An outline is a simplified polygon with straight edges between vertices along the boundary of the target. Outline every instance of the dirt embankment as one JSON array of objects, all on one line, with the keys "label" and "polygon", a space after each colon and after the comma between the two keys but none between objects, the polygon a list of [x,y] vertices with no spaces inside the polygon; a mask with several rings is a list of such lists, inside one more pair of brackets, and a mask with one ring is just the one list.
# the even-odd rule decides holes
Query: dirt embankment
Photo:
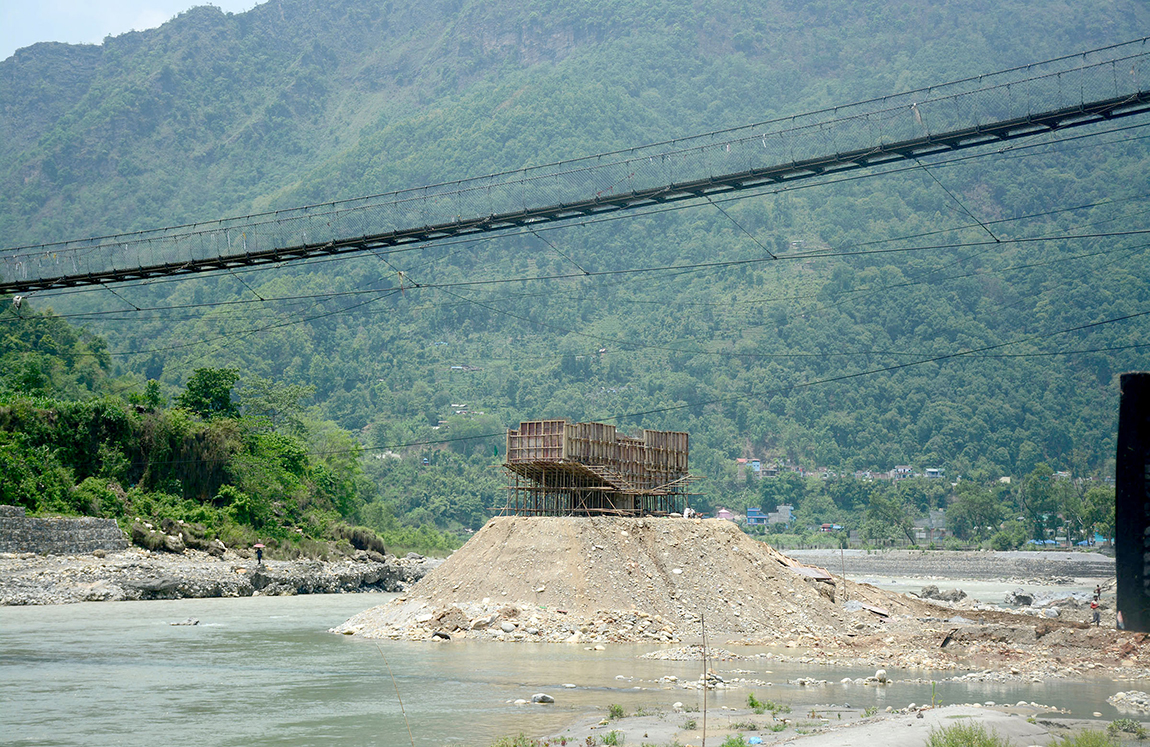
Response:
[{"label": "dirt embankment", "polygon": [[[874,623],[881,615],[859,606],[864,603],[894,615],[930,615],[939,609],[929,604],[837,578],[819,581],[802,573],[796,563],[726,521],[665,518],[546,518],[500,517],[492,520],[447,562],[394,603],[356,616],[338,630],[366,635],[420,638],[439,630],[450,633],[468,630],[514,637],[502,624],[510,621],[516,634],[533,627],[544,640],[567,640],[577,633],[587,640],[686,640],[700,636],[705,623],[708,634],[742,637],[825,636]],[[638,620],[651,620],[637,631]]]},{"label": "dirt embankment", "polygon": [[850,550],[841,553],[837,550],[795,550],[787,554],[802,562],[827,567],[838,573],[844,568],[848,577],[915,577],[941,579],[990,579],[1008,581],[1070,579],[1112,579],[1115,575],[1115,559],[1099,552],[1044,551],[966,552],[955,551],[891,550],[878,551]]},{"label": "dirt embankment", "polygon": [[1117,668],[1130,677],[1144,673],[1143,637],[1065,620],[1037,619],[1001,611],[959,610],[819,573],[750,538],[729,521],[664,518],[549,518],[501,517],[494,519],[441,566],[393,602],[360,613],[332,631],[349,635],[443,641],[464,637],[506,641],[539,641],[595,644],[629,641],[698,641],[705,627],[711,643],[779,645],[795,649],[793,659],[838,664],[870,664],[941,669],[988,668],[1019,679]]}]

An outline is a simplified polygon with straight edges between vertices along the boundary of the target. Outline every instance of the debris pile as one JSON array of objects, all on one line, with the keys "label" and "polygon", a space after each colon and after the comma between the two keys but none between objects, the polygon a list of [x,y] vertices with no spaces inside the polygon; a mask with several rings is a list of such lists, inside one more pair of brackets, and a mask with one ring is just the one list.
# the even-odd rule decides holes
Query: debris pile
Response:
[{"label": "debris pile", "polygon": [[745,534],[729,521],[673,518],[513,517],[495,517],[464,546],[401,598],[353,617],[333,631],[351,635],[425,640],[457,637],[599,643],[630,641],[671,642],[698,638],[702,632],[741,638],[806,639],[808,645],[875,624],[892,615],[937,614],[938,607],[832,576],[824,570],[800,564]]}]

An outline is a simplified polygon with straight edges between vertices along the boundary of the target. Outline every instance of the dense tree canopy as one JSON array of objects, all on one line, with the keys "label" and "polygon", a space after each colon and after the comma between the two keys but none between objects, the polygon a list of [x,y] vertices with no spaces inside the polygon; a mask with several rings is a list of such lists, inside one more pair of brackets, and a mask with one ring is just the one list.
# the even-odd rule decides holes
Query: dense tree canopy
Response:
[{"label": "dense tree canopy", "polygon": [[[948,504],[964,537],[1005,542],[1049,532],[1068,514],[1079,528],[1104,525],[1104,484],[1044,479],[1061,472],[1098,480],[1112,474],[1118,373],[1150,366],[1145,340],[1150,294],[1142,209],[1150,152],[1136,129],[1104,126],[837,179],[826,178],[612,220],[602,218],[459,242],[86,292],[61,292],[0,313],[0,392],[75,401],[111,391],[158,413],[153,443],[178,454],[193,433],[243,473],[184,474],[158,457],[134,479],[214,503],[255,526],[322,489],[325,505],[391,531],[475,528],[503,503],[498,453],[504,428],[521,420],[557,417],[690,432],[699,508],[795,505],[801,517],[906,534],[902,519]],[[1050,10],[1021,0],[898,6],[885,2],[648,2],[397,2],[281,0],[238,15],[197,7],[157,29],[109,38],[100,48],[37,44],[0,64],[0,234],[10,247],[184,223],[396,190],[671,139],[945,82],[1133,38],[1150,26],[1146,4],[1115,0]],[[834,474],[816,486],[798,476],[747,482],[736,475],[738,456]],[[947,480],[893,485],[850,476],[900,466],[944,468]],[[124,453],[130,467],[57,464],[81,481],[103,470],[134,477],[138,455]],[[391,215],[353,220],[355,236],[387,227]],[[30,458],[12,477],[30,485],[37,461]]]}]

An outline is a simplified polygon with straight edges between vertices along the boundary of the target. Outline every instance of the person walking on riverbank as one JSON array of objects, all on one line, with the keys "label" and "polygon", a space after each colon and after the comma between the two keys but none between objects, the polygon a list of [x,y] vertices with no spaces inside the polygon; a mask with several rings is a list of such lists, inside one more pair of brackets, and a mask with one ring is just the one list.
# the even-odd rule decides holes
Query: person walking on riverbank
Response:
[{"label": "person walking on riverbank", "polygon": [[260,544],[256,544],[255,546],[257,561],[257,565],[262,566],[262,561],[263,549],[264,545]]},{"label": "person walking on riverbank", "polygon": [[1100,609],[1099,604],[1097,600],[1091,602],[1092,617],[1092,621],[1095,626],[1100,626]]}]

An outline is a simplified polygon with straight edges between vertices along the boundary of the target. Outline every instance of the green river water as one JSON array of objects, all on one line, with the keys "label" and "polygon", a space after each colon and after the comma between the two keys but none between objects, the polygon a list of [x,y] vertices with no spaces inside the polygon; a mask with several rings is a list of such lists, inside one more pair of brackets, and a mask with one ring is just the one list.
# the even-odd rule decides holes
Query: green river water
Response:
[{"label": "green river water", "polygon": [[[626,644],[595,653],[578,646],[535,644],[373,642],[326,632],[355,613],[393,598],[390,593],[103,603],[0,608],[0,745],[382,745],[489,745],[502,735],[558,733],[582,718],[605,714],[608,704],[667,711],[676,700],[695,707],[699,693],[654,681],[665,675],[697,679],[699,663],[642,660],[635,657],[657,647]],[[714,664],[718,672],[772,681],[775,685],[757,694],[804,709],[817,704],[902,706],[930,701],[930,684],[896,684],[883,689],[839,684],[840,678],[866,676],[871,671],[795,665],[758,659]],[[1099,710],[1107,720],[1120,715],[1104,701],[1113,692],[1138,688],[1136,684],[1105,681],[1071,682],[1056,680],[1043,683],[976,684],[942,683],[936,691],[945,702],[1034,701],[1072,710],[1078,718]],[[746,690],[710,693],[711,709],[744,705]],[[558,702],[548,706],[514,706],[513,701],[539,692],[551,694]],[[830,681],[831,685],[806,689],[786,683],[800,675]],[[932,672],[890,672],[896,678],[931,678]],[[191,617],[201,622],[193,627],[170,625]],[[412,729],[409,738],[400,699]]]}]

